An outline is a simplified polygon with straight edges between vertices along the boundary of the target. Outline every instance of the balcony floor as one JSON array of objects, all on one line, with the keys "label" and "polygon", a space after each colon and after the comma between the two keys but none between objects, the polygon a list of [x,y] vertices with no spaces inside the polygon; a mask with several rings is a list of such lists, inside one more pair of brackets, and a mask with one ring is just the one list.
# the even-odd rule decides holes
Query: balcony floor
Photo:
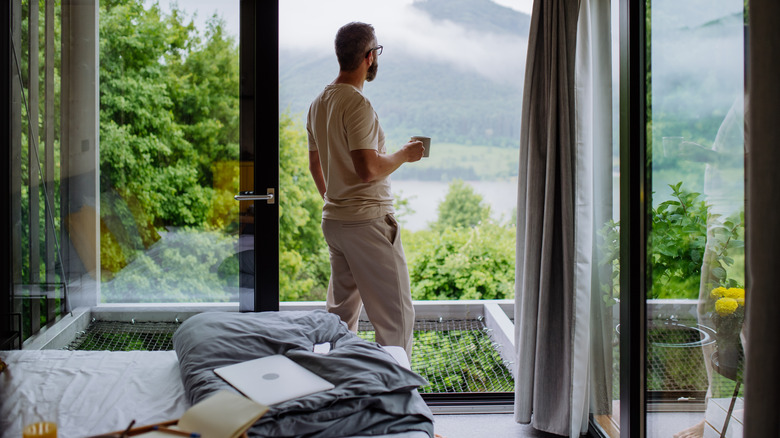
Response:
[{"label": "balcony floor", "polygon": [[535,430],[529,425],[516,424],[512,414],[482,414],[450,415],[434,414],[434,432],[445,438],[511,437],[516,438],[552,438],[558,436]]},{"label": "balcony floor", "polygon": [[[528,438],[557,438],[557,435],[535,430],[529,425],[523,425],[515,423],[512,414],[470,414],[466,415],[436,415],[434,424],[435,432],[445,438],[503,437]],[[702,420],[703,412],[679,412],[671,413],[649,413],[647,420],[647,437],[668,438]]]}]

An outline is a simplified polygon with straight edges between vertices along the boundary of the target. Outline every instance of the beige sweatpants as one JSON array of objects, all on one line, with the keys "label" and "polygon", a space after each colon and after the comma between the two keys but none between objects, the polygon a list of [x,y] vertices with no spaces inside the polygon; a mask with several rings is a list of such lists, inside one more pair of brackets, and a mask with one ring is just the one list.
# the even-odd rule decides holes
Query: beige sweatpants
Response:
[{"label": "beige sweatpants", "polygon": [[331,275],[326,304],[329,312],[339,315],[352,331],[357,331],[361,305],[365,305],[366,313],[375,330],[377,344],[403,347],[411,358],[415,312],[412,303],[409,275],[398,224],[392,214],[388,215],[374,219],[358,221],[343,221],[323,219],[321,227],[330,251]]}]

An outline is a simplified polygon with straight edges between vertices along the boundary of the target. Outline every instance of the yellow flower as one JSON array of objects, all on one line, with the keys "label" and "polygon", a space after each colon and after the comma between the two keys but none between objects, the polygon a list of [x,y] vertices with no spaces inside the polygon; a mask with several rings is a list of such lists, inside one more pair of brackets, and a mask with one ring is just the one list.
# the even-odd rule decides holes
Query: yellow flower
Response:
[{"label": "yellow flower", "polygon": [[715,304],[715,309],[719,315],[724,316],[729,315],[735,312],[739,306],[739,305],[736,299],[728,297],[724,297],[717,300]]},{"label": "yellow flower", "polygon": [[713,289],[710,294],[711,298],[717,299],[725,296],[726,291],[727,289],[723,287],[718,287],[714,289]]},{"label": "yellow flower", "polygon": [[736,299],[740,299],[740,298],[744,299],[745,295],[745,292],[743,288],[727,288],[722,296]]}]

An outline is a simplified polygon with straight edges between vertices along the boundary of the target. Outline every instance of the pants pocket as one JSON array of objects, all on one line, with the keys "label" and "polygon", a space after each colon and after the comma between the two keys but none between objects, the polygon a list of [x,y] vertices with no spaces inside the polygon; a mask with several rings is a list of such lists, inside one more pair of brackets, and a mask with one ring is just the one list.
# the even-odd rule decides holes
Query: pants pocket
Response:
[{"label": "pants pocket", "polygon": [[398,237],[399,228],[398,224],[393,215],[387,214],[384,219],[385,224],[387,225],[386,230],[386,236],[389,242],[394,245]]}]

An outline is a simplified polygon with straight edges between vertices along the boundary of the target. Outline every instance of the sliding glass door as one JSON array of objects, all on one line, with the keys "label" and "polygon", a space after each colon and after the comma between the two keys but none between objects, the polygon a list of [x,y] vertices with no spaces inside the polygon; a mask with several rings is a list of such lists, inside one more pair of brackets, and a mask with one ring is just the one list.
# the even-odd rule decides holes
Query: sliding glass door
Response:
[{"label": "sliding glass door", "polygon": [[647,149],[652,195],[649,216],[650,231],[647,250],[651,285],[647,292],[648,327],[646,332],[648,436],[671,436],[687,429],[704,435],[741,436],[741,373],[743,358],[740,336],[745,307],[744,198],[744,138],[745,4],[742,0],[693,1],[655,1],[648,6]]},{"label": "sliding glass door", "polygon": [[2,322],[14,347],[72,309],[106,305],[207,304],[247,310],[278,309],[278,161],[277,69],[264,60],[277,60],[277,6],[248,1],[219,4],[136,1],[44,1],[12,0],[3,16],[10,23],[3,63],[8,73],[8,108],[3,108],[9,143],[7,258],[9,290],[3,292]]},{"label": "sliding glass door", "polygon": [[[239,71],[239,27],[237,2],[211,7],[192,8],[189,4],[158,2],[160,6],[141,1],[101,2],[99,13],[99,99],[98,202],[69,207],[63,237],[74,245],[76,259],[89,259],[92,248],[82,244],[81,234],[93,232],[79,228],[99,211],[99,262],[85,268],[86,272],[71,271],[69,277],[85,274],[99,283],[97,303],[160,303],[235,302],[248,293],[251,302],[251,289],[241,288],[239,274],[245,271],[242,257],[244,243],[239,239],[247,208],[232,198],[240,191],[240,162]],[[70,190],[71,203],[84,198],[78,191]]]}]

